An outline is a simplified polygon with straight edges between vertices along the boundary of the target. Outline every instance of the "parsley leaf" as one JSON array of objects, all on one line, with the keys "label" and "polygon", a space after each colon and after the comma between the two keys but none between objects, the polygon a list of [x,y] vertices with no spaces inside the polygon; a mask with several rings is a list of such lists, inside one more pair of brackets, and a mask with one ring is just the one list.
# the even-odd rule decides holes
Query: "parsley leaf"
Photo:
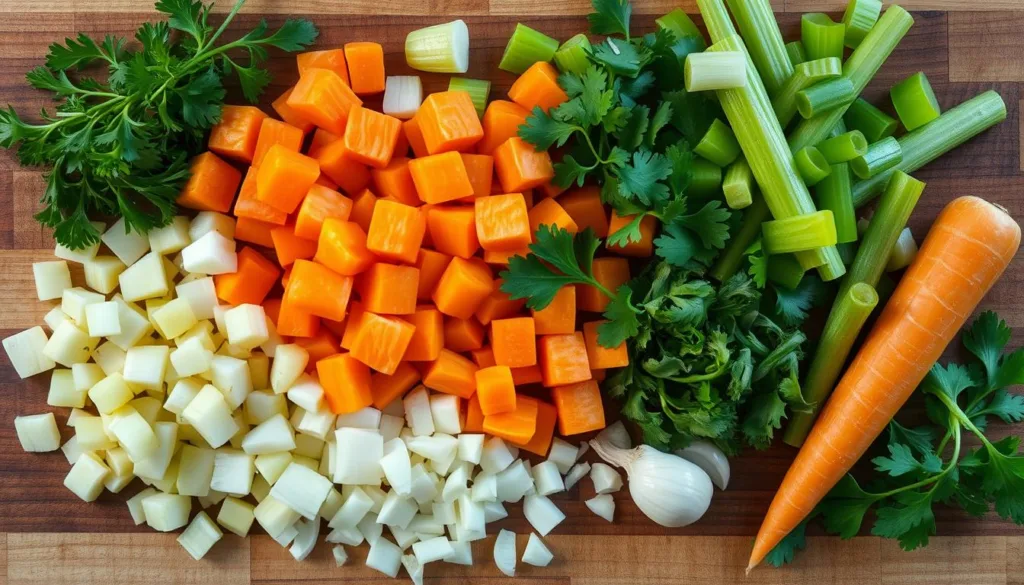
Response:
[{"label": "parsley leaf", "polygon": [[780,287],[774,288],[776,298],[775,309],[781,321],[789,325],[798,325],[806,319],[809,310],[823,302],[827,297],[826,293],[827,289],[823,282],[815,276],[808,274],[801,281],[796,289],[791,290]]},{"label": "parsley leaf", "polygon": [[914,472],[939,473],[943,462],[933,453],[929,451],[924,454],[923,460],[919,461],[907,445],[899,443],[890,443],[888,447],[890,453],[889,457],[877,457],[871,460],[877,470],[896,477]]},{"label": "parsley leaf", "polygon": [[780,541],[765,557],[764,561],[768,564],[775,567],[780,567],[793,561],[796,553],[806,547],[806,527],[811,518],[808,518],[803,521]]},{"label": "parsley leaf", "polygon": [[591,32],[598,35],[611,35],[615,34],[622,35],[628,38],[632,8],[631,3],[627,0],[590,0],[595,11],[587,16]]},{"label": "parsley leaf", "polygon": [[645,149],[641,149],[633,153],[632,162],[624,166],[616,171],[620,195],[628,199],[635,199],[646,205],[651,206],[668,198],[669,191],[667,186],[659,182],[669,176],[672,171],[670,162],[664,155],[653,153]]},{"label": "parsley leaf", "polygon": [[682,267],[687,266],[697,253],[700,246],[698,239],[691,231],[676,222],[663,226],[662,234],[654,240],[655,253],[673,266]]},{"label": "parsley leaf", "polygon": [[603,316],[609,321],[598,326],[598,342],[602,347],[616,348],[629,338],[636,336],[639,330],[639,322],[637,316],[637,310],[633,306],[631,300],[632,290],[626,285],[621,285],[616,294],[605,310]]},{"label": "parsley leaf", "polygon": [[535,147],[539,151],[547,150],[553,146],[562,147],[579,128],[569,123],[558,120],[548,113],[544,112],[539,106],[535,106],[530,116],[526,119],[526,123],[518,127],[518,136]]}]

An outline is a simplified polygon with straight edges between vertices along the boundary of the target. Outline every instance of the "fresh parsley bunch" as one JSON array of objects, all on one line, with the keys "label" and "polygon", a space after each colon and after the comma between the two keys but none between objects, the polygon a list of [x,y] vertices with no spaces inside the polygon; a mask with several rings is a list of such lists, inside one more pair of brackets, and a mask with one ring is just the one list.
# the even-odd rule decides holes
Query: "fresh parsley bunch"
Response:
[{"label": "fresh parsley bunch", "polygon": [[[45,64],[26,74],[30,86],[52,92],[60,103],[53,114],[43,111],[41,124],[24,120],[11,108],[0,110],[0,147],[16,148],[22,165],[45,165],[47,184],[42,200],[45,206],[35,219],[52,228],[59,244],[76,249],[98,242],[100,234],[88,220],[91,214],[123,216],[128,228],[142,233],[168,223],[175,213],[175,201],[189,175],[189,157],[201,149],[206,131],[218,121],[226,93],[222,80],[235,72],[246,100],[255,102],[271,77],[262,66],[269,46],[292,52],[308,46],[317,38],[317,28],[308,20],[289,20],[272,33],[264,20],[236,41],[217,43],[245,1],[238,0],[218,28],[209,23],[211,7],[196,0],[158,0],[155,8],[168,16],[167,22],[145,23],[134,34],[139,48],[129,48],[127,39],[107,35],[100,43],[83,34],[50,46]],[[80,73],[89,66],[100,65],[107,73],[105,81]]]}]

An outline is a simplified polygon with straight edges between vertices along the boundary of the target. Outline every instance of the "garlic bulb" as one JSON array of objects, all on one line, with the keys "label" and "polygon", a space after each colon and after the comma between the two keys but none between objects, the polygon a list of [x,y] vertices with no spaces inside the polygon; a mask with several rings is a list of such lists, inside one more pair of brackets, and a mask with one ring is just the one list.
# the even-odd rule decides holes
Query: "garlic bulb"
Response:
[{"label": "garlic bulb", "polygon": [[675,454],[697,465],[707,473],[715,485],[721,490],[725,490],[729,482],[731,474],[729,461],[723,451],[709,441],[698,440],[693,442],[684,449],[676,450]]}]

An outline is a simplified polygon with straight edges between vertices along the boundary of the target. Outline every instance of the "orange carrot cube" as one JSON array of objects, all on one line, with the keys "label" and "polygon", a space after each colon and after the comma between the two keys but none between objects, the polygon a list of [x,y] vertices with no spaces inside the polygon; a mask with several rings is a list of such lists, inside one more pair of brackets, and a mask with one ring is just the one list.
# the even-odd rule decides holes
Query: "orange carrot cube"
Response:
[{"label": "orange carrot cube", "polygon": [[528,366],[515,368],[511,368],[514,382],[515,382],[517,387],[533,384],[538,384],[542,382],[542,373],[540,368],[537,364],[532,366]]},{"label": "orange carrot cube", "polygon": [[246,218],[268,223],[278,227],[287,224],[288,214],[258,199],[257,184],[258,167],[249,167],[243,181],[234,205],[233,213],[239,218]]},{"label": "orange carrot cube", "polygon": [[350,111],[344,134],[345,145],[351,158],[356,161],[374,168],[385,168],[390,161],[395,149],[400,131],[402,122],[398,119],[358,105]]},{"label": "orange carrot cube", "polygon": [[596,381],[590,380],[556,387],[551,389],[552,400],[558,413],[559,434],[567,436],[603,429],[605,424],[604,408],[599,387]]},{"label": "orange carrot cube", "polygon": [[548,335],[539,337],[538,346],[539,360],[542,376],[542,383],[547,387],[561,386],[592,379],[585,342],[582,333],[577,332],[572,334]]},{"label": "orange carrot cube", "polygon": [[410,160],[409,167],[416,190],[422,201],[429,204],[437,204],[459,199],[473,195],[473,185],[470,181],[466,167],[459,153],[455,152],[447,152]]},{"label": "orange carrot cube", "polygon": [[417,117],[413,117],[403,122],[403,132],[416,158],[421,158],[429,155]]},{"label": "orange carrot cube", "polygon": [[460,155],[467,170],[468,175],[473,188],[472,198],[484,197],[490,195],[494,176],[493,163],[493,157],[486,155],[461,153]]},{"label": "orange carrot cube", "polygon": [[303,131],[298,127],[267,117],[261,124],[256,147],[253,155],[252,166],[256,167],[260,166],[267,152],[275,145],[280,145],[287,149],[296,153],[300,151],[304,137]]},{"label": "orange carrot cube", "polygon": [[520,192],[540,186],[554,177],[554,170],[549,154],[545,151],[537,152],[532,145],[517,137],[512,137],[494,151],[494,164],[498,177],[505,192]]},{"label": "orange carrot cube", "polygon": [[483,138],[483,129],[469,93],[464,91],[447,91],[430,94],[424,100],[415,116],[422,134],[427,151],[431,155],[452,151],[463,151],[471,148]]},{"label": "orange carrot cube", "polygon": [[313,136],[306,154],[313,158],[317,158],[324,147],[337,141],[342,139],[342,136],[337,135],[318,127],[314,132]]},{"label": "orange carrot cube", "polygon": [[475,375],[479,405],[485,417],[515,410],[516,406],[516,390],[509,367],[499,365],[491,367],[485,367],[478,370]]},{"label": "orange carrot cube", "polygon": [[[526,396],[518,396],[514,410],[502,413],[484,416],[483,429],[485,433],[498,437],[516,444],[529,443],[536,431],[539,407],[536,399]],[[481,397],[481,409],[484,403]]]},{"label": "orange carrot cube", "polygon": [[432,297],[438,309],[446,315],[467,320],[473,315],[483,301],[490,295],[494,288],[494,282],[489,270],[485,267],[467,260],[456,257],[449,263],[435,289]]},{"label": "orange carrot cube", "polygon": [[443,316],[437,309],[431,306],[421,306],[416,308],[415,312],[405,319],[416,328],[403,359],[414,362],[433,361],[437,359],[445,344],[445,337]]},{"label": "orange carrot cube", "polygon": [[230,208],[241,179],[241,173],[211,152],[204,152],[193,158],[190,168],[190,176],[177,200],[179,205],[193,209],[222,212],[227,212]]},{"label": "orange carrot cube", "polygon": [[508,93],[511,100],[528,111],[532,111],[534,107],[539,107],[545,112],[567,101],[568,96],[558,83],[558,72],[550,63],[538,61],[524,72],[511,86]]},{"label": "orange carrot cube", "polygon": [[492,154],[495,149],[511,137],[517,136],[518,128],[525,124],[530,112],[521,106],[513,102],[502,100],[494,100],[487,105],[482,121],[483,137],[476,149],[482,154]]},{"label": "orange carrot cube", "polygon": [[350,350],[354,343],[354,341],[361,325],[363,316],[365,312],[360,302],[352,302],[347,316],[344,322],[344,329],[341,337],[340,344],[343,349]]},{"label": "orange carrot cube", "polygon": [[353,207],[350,216],[350,221],[356,224],[366,232],[369,228],[378,198],[373,192],[368,189],[364,189],[353,196]]},{"label": "orange carrot cube", "polygon": [[329,407],[334,414],[345,414],[355,412],[372,404],[371,377],[369,368],[350,354],[339,354],[316,362],[320,383],[324,390],[324,396]]},{"label": "orange carrot cube", "polygon": [[484,416],[480,408],[479,400],[474,392],[473,396],[466,401],[467,405],[466,410],[465,422],[462,426],[462,433],[483,433],[483,420]]},{"label": "orange carrot cube", "polygon": [[294,226],[284,226],[271,230],[271,237],[273,241],[279,264],[283,267],[289,266],[297,259],[310,259],[315,255],[318,243],[298,237],[294,234]]},{"label": "orange carrot cube", "polygon": [[341,221],[348,221],[353,205],[352,200],[342,195],[336,191],[320,185],[314,185],[309,190],[303,200],[296,217],[294,232],[295,236],[316,242],[319,238],[325,219],[335,219]]},{"label": "orange carrot cube", "polygon": [[444,342],[447,349],[457,352],[466,352],[483,347],[484,339],[484,327],[472,317],[468,319],[449,318],[444,321]]},{"label": "orange carrot cube", "polygon": [[537,344],[534,321],[532,317],[517,317],[505,319],[495,319],[490,324],[491,329],[490,334],[491,347],[497,364],[516,368],[529,366],[537,364]]},{"label": "orange carrot cube", "polygon": [[555,199],[548,198],[541,201],[528,211],[528,215],[530,223],[531,233],[536,233],[539,228],[543,225],[554,226],[566,230],[571,233],[576,233],[578,230],[578,226],[572,218]]},{"label": "orange carrot cube", "polygon": [[313,122],[308,119],[293,108],[289,106],[287,102],[294,90],[294,87],[287,90],[271,103],[271,107],[284,122],[300,130],[304,135],[315,128]]},{"label": "orange carrot cube", "polygon": [[262,123],[268,116],[255,106],[240,106],[224,105],[221,110],[221,120],[211,129],[208,144],[209,150],[225,158],[248,164],[252,162]]},{"label": "orange carrot cube", "polygon": [[[640,220],[639,229],[642,237],[637,241],[628,241],[625,245],[619,246],[606,242],[605,246],[608,251],[618,255],[634,257],[650,257],[653,253],[653,243],[657,222],[656,218],[651,215],[646,215]],[[609,235],[614,234],[634,221],[635,215],[620,216],[612,209],[609,222]]]},{"label": "orange carrot cube", "polygon": [[421,300],[430,300],[438,282],[451,261],[452,257],[446,254],[425,248],[421,248],[415,265],[420,271],[420,277],[417,298]]},{"label": "orange carrot cube", "polygon": [[257,172],[257,199],[287,213],[293,213],[305,195],[315,182],[320,172],[319,166],[316,160],[299,153],[291,151],[280,145],[276,145],[269,150]]},{"label": "orange carrot cube", "polygon": [[299,337],[294,339],[293,343],[305,349],[309,355],[309,361],[307,367],[310,371],[315,370],[316,363],[321,360],[339,353],[340,348],[337,339],[330,331],[325,328],[321,328],[316,334],[310,337]]},{"label": "orange carrot cube", "polygon": [[475,313],[476,319],[483,325],[489,325],[493,320],[510,317],[518,313],[525,305],[525,299],[511,300],[508,294],[501,290],[502,281],[499,278],[495,283],[494,290],[480,305]]},{"label": "orange carrot cube", "polygon": [[324,223],[319,238],[314,260],[341,275],[352,276],[362,273],[376,262],[376,257],[366,248],[366,234],[358,225],[335,218],[328,218]]},{"label": "orange carrot cube", "polygon": [[233,273],[214,275],[214,281],[217,297],[232,305],[251,304],[260,305],[280,277],[282,271],[268,259],[252,248],[245,246],[237,253],[237,270]]},{"label": "orange carrot cube", "polygon": [[300,115],[317,126],[338,135],[343,135],[350,111],[362,104],[361,100],[336,72],[327,69],[311,68],[303,74],[287,99],[286,104]]},{"label": "orange carrot cube", "polygon": [[438,252],[466,259],[473,257],[480,247],[477,235],[474,208],[469,206],[438,206],[430,209],[427,218],[427,225],[433,246]]},{"label": "orange carrot cube", "polygon": [[600,320],[586,323],[582,327],[587,350],[588,360],[591,368],[595,370],[603,370],[609,368],[623,367],[629,365],[629,356],[625,341],[614,348],[606,348],[598,343],[598,327],[608,321]]},{"label": "orange carrot cube", "polygon": [[295,337],[311,337],[318,333],[320,326],[320,318],[308,311],[299,307],[293,302],[286,298],[281,301],[277,322],[276,323],[279,335]]},{"label": "orange carrot cube", "polygon": [[360,275],[358,287],[364,310],[375,313],[393,315],[408,315],[415,313],[418,286],[419,272],[415,267],[394,265],[378,262]]},{"label": "orange carrot cube", "polygon": [[236,219],[235,232],[235,240],[242,241],[251,243],[270,248],[273,247],[273,242],[270,234],[271,230],[279,226],[274,224],[245,217],[239,217]]},{"label": "orange carrot cube", "polygon": [[320,317],[338,321],[342,320],[345,316],[353,284],[353,277],[340,275],[321,265],[307,260],[295,260],[285,295],[285,302],[294,303],[296,307]]},{"label": "orange carrot cube", "polygon": [[331,70],[339,76],[345,84],[349,83],[347,64],[343,49],[332,49],[330,50],[312,51],[301,53],[296,56],[298,71],[300,76],[304,75],[309,69],[324,69]]},{"label": "orange carrot cube", "polygon": [[399,399],[419,381],[421,377],[418,370],[407,362],[401,362],[393,374],[371,373],[371,393],[374,407],[380,410],[384,409],[395,401]]},{"label": "orange carrot cube", "polygon": [[379,315],[368,311],[363,314],[362,320],[351,349],[351,355],[374,370],[386,374],[394,374],[406,352],[415,330],[413,325],[399,318]]},{"label": "orange carrot cube", "polygon": [[483,347],[478,349],[469,351],[475,364],[480,368],[485,368],[497,365],[494,360],[493,351],[488,347]]},{"label": "orange carrot cube", "polygon": [[572,334],[575,330],[576,312],[576,288],[570,284],[561,288],[548,306],[541,310],[532,310],[537,335]]},{"label": "orange carrot cube", "polygon": [[357,95],[363,95],[379,93],[385,91],[385,70],[383,49],[380,44],[373,42],[351,42],[344,45],[344,50],[348,65],[349,76],[352,89]]},{"label": "orange carrot cube", "polygon": [[[630,279],[629,262],[623,258],[604,257],[594,259],[592,266],[592,273],[595,279],[608,290],[614,292],[622,285],[627,283]],[[603,313],[610,301],[609,297],[601,291],[590,285],[576,285],[576,301],[578,310]]]},{"label": "orange carrot cube", "polygon": [[515,443],[523,450],[543,457],[547,455],[551,445],[557,420],[557,410],[553,405],[537,400],[537,407],[538,407],[535,432],[532,438],[526,443]]},{"label": "orange carrot cube", "polygon": [[378,169],[372,169],[370,172],[376,191],[386,198],[390,198],[410,206],[419,206],[422,202],[417,193],[409,167],[410,160],[402,156],[397,156],[390,161],[386,167]]},{"label": "orange carrot cube", "polygon": [[519,250],[529,245],[532,240],[529,219],[524,197],[519,192],[480,198],[475,200],[475,212],[476,232],[481,246],[486,250]]},{"label": "orange carrot cube", "polygon": [[580,231],[590,227],[598,238],[606,238],[609,233],[609,226],[608,215],[602,202],[599,188],[589,185],[568,192],[560,196],[557,201],[576,224]]},{"label": "orange carrot cube", "polygon": [[417,208],[389,200],[381,200],[376,203],[367,234],[367,249],[386,260],[415,264],[426,229],[426,222],[424,216]]},{"label": "orange carrot cube", "polygon": [[353,196],[365,189],[370,182],[370,171],[366,166],[354,160],[351,156],[343,140],[338,140],[322,148],[316,159],[320,166],[322,173],[328,176],[333,181],[346,193]]},{"label": "orange carrot cube", "polygon": [[475,374],[478,368],[468,359],[456,353],[446,349],[442,349],[437,360],[431,362],[423,375],[423,384],[429,388],[438,391],[468,399],[476,392]]}]

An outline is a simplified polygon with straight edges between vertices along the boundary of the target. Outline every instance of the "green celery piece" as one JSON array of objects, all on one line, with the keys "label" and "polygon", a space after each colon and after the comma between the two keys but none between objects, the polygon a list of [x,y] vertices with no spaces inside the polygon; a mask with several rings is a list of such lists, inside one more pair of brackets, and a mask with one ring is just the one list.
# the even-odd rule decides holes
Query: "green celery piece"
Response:
[{"label": "green celery piece", "polygon": [[498,66],[499,69],[520,75],[536,62],[548,62],[552,60],[559,46],[558,41],[521,23],[517,23],[513,33],[508,42]]},{"label": "green celery piece", "polygon": [[862,98],[858,98],[850,104],[843,118],[846,125],[851,129],[860,131],[870,144],[893,135],[899,126],[899,122]]},{"label": "green celery piece", "polygon": [[909,173],[913,172],[1006,118],[1006,106],[1001,96],[993,90],[988,90],[943,113],[940,117],[929,124],[899,138],[903,158],[898,165],[869,179],[855,183],[853,190],[854,206],[859,207],[869,202],[884,189],[891,175],[898,171]]},{"label": "green celery piece", "polygon": [[808,58],[812,60],[830,57],[842,58],[844,48],[845,26],[842,22],[836,23],[827,15],[823,13],[805,13],[801,19],[801,39]]},{"label": "green celery piece", "polygon": [[745,45],[770,97],[774,97],[787,80],[793,75],[794,69],[786,50],[782,35],[768,0],[726,0],[729,9],[732,13]]},{"label": "green celery piece", "polygon": [[450,79],[448,91],[466,91],[470,96],[473,104],[479,116],[482,117],[486,108],[491,88],[491,82],[488,80],[472,79],[456,77]]},{"label": "green celery piece", "polygon": [[[722,0],[697,0],[697,5],[712,42],[717,43],[729,37],[737,34],[731,18]],[[746,51],[745,45],[742,50]]]},{"label": "green celery piece", "polygon": [[756,187],[751,169],[745,159],[741,156],[726,169],[722,185],[723,193],[728,207],[732,209],[742,209],[750,206],[753,201],[753,193]]},{"label": "green celery piece", "polygon": [[893,137],[888,137],[869,146],[865,154],[850,161],[850,167],[854,174],[861,179],[868,179],[898,165],[902,160],[902,151],[899,141]]},{"label": "green celery piece", "polygon": [[746,256],[746,251],[761,234],[761,225],[769,213],[766,202],[756,189],[753,194],[753,203],[744,210],[740,226],[732,236],[726,249],[721,253],[709,272],[711,276],[720,282],[725,282],[735,274],[742,264]]},{"label": "green celery piece", "polygon": [[553,58],[560,71],[574,73],[580,75],[584,73],[589,65],[589,61],[587,55],[587,51],[591,48],[591,44],[587,36],[582,32],[571,37],[562,44],[555,53]]},{"label": "green celery piece", "polygon": [[864,282],[858,282],[836,299],[816,348],[815,354],[802,387],[804,398],[813,408],[812,412],[794,412],[783,436],[783,441],[790,446],[800,447],[806,438],[822,406],[834,387],[856,340],[871,313],[880,301],[874,286]]},{"label": "green celery piece", "polygon": [[785,219],[765,221],[762,225],[763,246],[766,253],[770,255],[805,251],[828,246],[833,246],[837,243],[837,239],[833,217],[831,211],[823,210],[803,215],[793,216]]},{"label": "green celery piece", "polygon": [[701,39],[701,45],[698,50],[702,50],[706,48],[703,35],[698,27],[688,15],[682,9],[676,8],[663,16],[654,20],[658,27],[672,32],[677,40],[688,37],[694,37]]},{"label": "green celery piece", "polygon": [[912,131],[932,121],[941,115],[940,107],[929,81],[923,72],[917,72],[891,88],[890,95],[895,109],[900,120],[908,132]]},{"label": "green celery piece", "polygon": [[794,155],[797,168],[806,185],[809,187],[817,184],[827,177],[831,172],[831,168],[828,162],[816,147],[812,146],[808,146],[803,148]]},{"label": "green celery piece", "polygon": [[785,50],[790,61],[794,68],[808,60],[802,42],[798,41],[793,41],[785,44]]},{"label": "green celery piece", "polygon": [[796,98],[797,108],[803,118],[808,119],[837,108],[845,106],[852,102],[856,97],[855,89],[851,81],[844,77],[840,77],[821,82],[798,92]]},{"label": "green celery piece", "polygon": [[716,164],[702,158],[694,158],[691,163],[691,182],[686,192],[699,198],[703,198],[716,195],[722,183],[723,178],[722,167]]},{"label": "green celery piece", "polygon": [[698,144],[693,148],[693,152],[720,167],[725,167],[732,163],[740,154],[740,147],[732,130],[728,125],[716,118]]},{"label": "green celery piece", "polygon": [[767,279],[773,283],[786,289],[793,290],[798,287],[805,273],[804,269],[800,265],[793,254],[779,254],[767,256]]},{"label": "green celery piece", "polygon": [[773,109],[781,125],[786,128],[798,112],[797,101],[797,94],[801,91],[823,81],[840,77],[842,73],[842,61],[837,58],[827,58],[813,61],[806,61],[795,66],[794,74],[788,80],[772,101]]},{"label": "green celery piece", "polygon": [[746,82],[746,75],[744,70],[746,66],[746,56],[741,52],[711,52],[691,53],[686,58],[684,68],[685,89],[689,92],[715,90],[743,86]]},{"label": "green celery piece", "polygon": [[830,164],[834,164],[847,162],[866,153],[868,146],[868,142],[862,133],[856,130],[852,130],[821,142],[817,146],[818,149]]},{"label": "green celery piece", "polygon": [[847,48],[856,49],[870,30],[876,23],[881,13],[882,4],[881,0],[850,0],[848,4],[842,20],[845,26],[845,34],[844,43]]},{"label": "green celery piece", "polygon": [[833,214],[837,235],[837,240],[840,244],[853,242],[857,241],[857,220],[852,195],[852,177],[847,163],[843,162],[831,165],[831,173],[815,186],[815,194],[819,208],[830,210]]}]

